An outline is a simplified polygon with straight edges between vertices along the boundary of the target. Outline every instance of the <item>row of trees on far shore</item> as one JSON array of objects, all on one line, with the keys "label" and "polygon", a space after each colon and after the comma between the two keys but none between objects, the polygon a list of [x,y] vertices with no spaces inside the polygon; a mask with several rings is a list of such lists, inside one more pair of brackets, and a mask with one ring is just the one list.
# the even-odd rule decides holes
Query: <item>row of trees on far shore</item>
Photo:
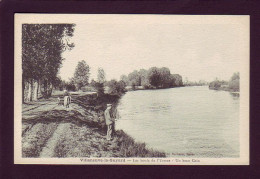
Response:
[{"label": "row of trees on far shore", "polygon": [[183,86],[182,78],[183,77],[178,74],[171,74],[169,68],[165,67],[160,68],[156,67],[152,67],[147,70],[145,69],[140,69],[139,71],[135,70],[127,75],[123,75],[119,78],[128,86],[131,86],[134,90],[137,86],[141,86],[146,89],[155,88],[169,88],[174,87]]},{"label": "row of trees on far shore", "polygon": [[178,74],[171,74],[169,69],[165,67],[160,68],[154,67],[147,70],[143,69],[138,71],[136,70],[131,73],[127,76],[126,75],[122,75],[120,80],[118,81],[114,79],[107,81],[105,72],[102,68],[98,68],[97,80],[92,79],[89,83],[90,72],[90,68],[88,64],[83,60],[77,63],[78,64],[75,70],[73,78],[70,79],[69,82],[62,81],[60,85],[60,90],[66,89],[72,91],[78,90],[87,91],[96,91],[99,96],[104,94],[105,92],[109,94],[116,95],[120,95],[126,92],[126,87],[131,86],[134,90],[138,86],[142,86],[146,89],[155,88],[168,88],[172,87],[183,86],[182,77]]},{"label": "row of trees on far shore", "polygon": [[185,87],[186,86],[204,86],[210,84],[208,82],[204,80],[194,81],[189,81],[188,78],[185,78],[184,83],[183,81]]},{"label": "row of trees on far shore", "polygon": [[240,90],[240,76],[239,72],[237,72],[233,74],[229,81],[223,81],[225,80],[219,81],[221,80],[216,79],[209,84],[209,88],[211,89],[218,90],[223,90],[228,91],[239,92]]}]

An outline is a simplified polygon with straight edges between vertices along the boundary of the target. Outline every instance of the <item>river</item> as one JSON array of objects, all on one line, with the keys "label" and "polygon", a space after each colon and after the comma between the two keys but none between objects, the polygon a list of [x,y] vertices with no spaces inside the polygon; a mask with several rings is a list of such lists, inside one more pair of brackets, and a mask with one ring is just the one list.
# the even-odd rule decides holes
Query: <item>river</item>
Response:
[{"label": "river", "polygon": [[231,157],[239,157],[239,96],[233,96],[230,92],[222,91],[209,90],[207,86],[199,87],[186,87],[155,90],[151,90],[129,91],[120,99],[118,108],[121,118],[116,121],[116,129],[122,129],[137,141],[146,143],[148,147],[166,152],[168,157],[208,157],[212,158]]}]

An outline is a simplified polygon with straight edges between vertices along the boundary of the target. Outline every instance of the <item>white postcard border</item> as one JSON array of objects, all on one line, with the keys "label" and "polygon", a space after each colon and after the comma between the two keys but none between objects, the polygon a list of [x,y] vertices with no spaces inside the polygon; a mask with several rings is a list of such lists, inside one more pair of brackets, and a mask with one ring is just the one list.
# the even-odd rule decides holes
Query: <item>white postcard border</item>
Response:
[{"label": "white postcard border", "polygon": [[[37,14],[15,13],[15,30],[14,34],[15,40],[14,79],[14,164],[77,164],[81,165],[90,164],[97,165],[129,165],[127,164],[136,165],[249,165],[249,80],[250,82],[249,75],[250,70],[249,61],[249,15],[166,15],[104,15],[74,14]],[[131,19],[131,23],[160,23],[164,22],[180,24],[236,24],[240,26],[241,34],[244,38],[244,44],[242,49],[244,52],[244,61],[241,62],[240,73],[240,154],[240,158],[188,158],[184,157],[168,158],[22,158],[22,138],[21,134],[22,130],[21,122],[22,116],[22,57],[21,51],[22,47],[22,29],[21,27],[23,23],[78,23],[75,21],[80,21],[87,17],[89,21],[95,23],[123,23]]]}]

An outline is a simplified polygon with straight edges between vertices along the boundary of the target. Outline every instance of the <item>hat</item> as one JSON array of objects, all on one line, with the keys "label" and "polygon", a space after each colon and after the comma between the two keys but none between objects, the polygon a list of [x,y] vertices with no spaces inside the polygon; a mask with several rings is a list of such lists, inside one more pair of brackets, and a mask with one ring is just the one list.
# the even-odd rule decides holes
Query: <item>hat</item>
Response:
[{"label": "hat", "polygon": [[112,104],[107,104],[107,107],[112,106]]}]

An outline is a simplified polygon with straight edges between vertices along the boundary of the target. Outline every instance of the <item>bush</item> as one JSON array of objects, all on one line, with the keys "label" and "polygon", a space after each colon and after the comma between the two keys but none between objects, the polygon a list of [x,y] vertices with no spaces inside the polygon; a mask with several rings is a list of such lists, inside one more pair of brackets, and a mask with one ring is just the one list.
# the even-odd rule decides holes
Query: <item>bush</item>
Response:
[{"label": "bush", "polygon": [[125,89],[126,85],[125,82],[121,80],[118,83],[116,80],[112,80],[106,83],[109,88],[108,93],[112,95],[117,95],[119,96],[126,92],[126,87]]},{"label": "bush", "polygon": [[93,80],[92,80],[90,84],[91,86],[92,87],[93,87],[98,94],[99,96],[104,94],[104,84],[99,82],[97,82]]},{"label": "bush", "polygon": [[229,82],[225,81],[224,80],[220,81],[216,79],[216,80],[210,83],[209,82],[209,87],[210,89],[221,90],[237,92],[240,90],[239,85],[240,87],[239,83],[240,79],[239,72],[235,73],[234,73]]},{"label": "bush", "polygon": [[209,84],[209,88],[214,89],[218,89],[222,86],[221,85],[220,81],[216,80],[217,81],[214,81]]},{"label": "bush", "polygon": [[69,83],[65,85],[67,86],[65,88],[69,91],[76,91],[76,87],[73,83]]}]

